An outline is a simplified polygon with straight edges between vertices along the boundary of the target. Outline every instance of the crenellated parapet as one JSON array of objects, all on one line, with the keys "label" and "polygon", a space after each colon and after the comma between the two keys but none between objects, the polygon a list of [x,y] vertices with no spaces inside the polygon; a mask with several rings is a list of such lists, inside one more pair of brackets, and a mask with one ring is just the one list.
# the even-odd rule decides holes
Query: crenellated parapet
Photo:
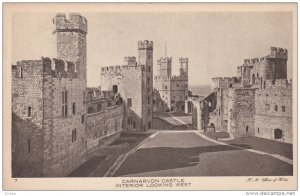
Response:
[{"label": "crenellated parapet", "polygon": [[128,57],[124,57],[124,61],[125,65],[127,65],[132,66],[137,64],[136,59],[136,57],[132,56],[126,56]]},{"label": "crenellated parapet", "polygon": [[188,58],[185,58],[181,57],[180,59],[179,57],[179,62],[182,63],[188,63]]},{"label": "crenellated parapet", "polygon": [[283,48],[271,47],[270,50],[270,54],[267,56],[270,58],[275,58],[284,59],[288,59],[288,50]]},{"label": "crenellated parapet", "polygon": [[213,89],[218,88],[226,88],[236,86],[240,84],[241,82],[241,77],[216,77],[212,78],[212,85]]},{"label": "crenellated parapet", "polygon": [[146,66],[144,65],[139,65],[135,63],[136,64],[128,65],[123,65],[107,66],[101,67],[101,75],[108,75],[117,74],[121,73],[125,71],[133,71],[135,70],[144,71],[146,70]]},{"label": "crenellated parapet", "polygon": [[53,20],[53,24],[55,24],[55,28],[54,33],[57,32],[68,32],[72,31],[79,32],[85,34],[87,34],[87,22],[86,18],[77,13],[70,13],[67,18],[66,15],[62,13],[58,13]]},{"label": "crenellated parapet", "polygon": [[145,40],[143,41],[138,41],[138,50],[149,49],[153,49],[153,41]]},{"label": "crenellated parapet", "polygon": [[17,64],[12,66],[13,72],[13,77],[22,77],[25,75],[36,75],[49,76],[49,75],[55,78],[77,78],[77,72],[76,67],[74,63],[69,61],[65,61],[58,59],[54,58],[42,57],[41,60],[26,60],[18,61]]},{"label": "crenellated parapet", "polygon": [[73,62],[67,61],[62,60],[54,58],[42,57],[44,73],[45,74],[51,75],[52,77],[69,78],[76,78],[77,76],[77,72],[75,64]]},{"label": "crenellated parapet", "polygon": [[160,57],[160,59],[158,59],[157,64],[160,65],[163,63],[172,63],[172,57]]},{"label": "crenellated parapet", "polygon": [[270,54],[264,57],[257,58],[245,59],[244,60],[244,66],[252,66],[260,62],[264,62],[268,59],[271,58],[284,59],[288,59],[288,50],[286,49],[274,47],[271,47],[270,50]]},{"label": "crenellated parapet", "polygon": [[173,76],[171,77],[171,81],[181,81],[186,80],[187,81],[188,80],[187,77],[180,75],[178,76]]}]

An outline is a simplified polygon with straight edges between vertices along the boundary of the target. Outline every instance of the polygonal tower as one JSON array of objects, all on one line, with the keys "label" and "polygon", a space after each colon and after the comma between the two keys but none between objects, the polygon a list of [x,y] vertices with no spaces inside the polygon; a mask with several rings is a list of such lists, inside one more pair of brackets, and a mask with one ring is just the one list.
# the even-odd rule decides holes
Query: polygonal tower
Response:
[{"label": "polygonal tower", "polygon": [[153,114],[152,116],[153,102],[153,42],[151,41],[146,40],[144,41],[139,41],[138,44],[138,64],[142,66],[145,66],[143,70],[142,81],[143,79],[142,92],[142,131],[145,131],[152,128],[152,120]]},{"label": "polygonal tower", "polygon": [[180,69],[180,76],[184,76],[188,78],[188,58],[181,58],[179,59]]},{"label": "polygonal tower", "polygon": [[55,29],[53,33],[55,33],[57,37],[57,54],[58,58],[64,60],[74,62],[76,66],[76,70],[79,78],[86,81],[86,44],[87,24],[87,20],[79,14],[71,13],[67,19],[66,14],[57,14],[53,20],[53,24],[55,24]]},{"label": "polygonal tower", "polygon": [[172,57],[162,57],[158,60],[157,64],[158,62],[159,70],[159,75],[164,78],[171,78],[172,70]]}]

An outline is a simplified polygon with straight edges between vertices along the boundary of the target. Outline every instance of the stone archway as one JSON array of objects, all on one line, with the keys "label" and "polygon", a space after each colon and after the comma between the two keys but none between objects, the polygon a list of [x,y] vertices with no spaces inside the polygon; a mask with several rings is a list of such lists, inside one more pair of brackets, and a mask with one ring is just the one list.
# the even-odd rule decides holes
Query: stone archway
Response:
[{"label": "stone archway", "polygon": [[277,129],[274,130],[274,139],[282,139],[283,135],[283,131],[277,128]]}]

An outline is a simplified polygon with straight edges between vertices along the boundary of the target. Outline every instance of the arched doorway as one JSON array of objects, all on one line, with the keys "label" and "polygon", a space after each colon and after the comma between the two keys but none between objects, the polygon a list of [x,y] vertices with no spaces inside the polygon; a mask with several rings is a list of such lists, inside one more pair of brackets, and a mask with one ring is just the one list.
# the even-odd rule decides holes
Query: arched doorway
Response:
[{"label": "arched doorway", "polygon": [[274,132],[274,139],[281,139],[283,136],[283,131],[279,129],[275,129]]}]

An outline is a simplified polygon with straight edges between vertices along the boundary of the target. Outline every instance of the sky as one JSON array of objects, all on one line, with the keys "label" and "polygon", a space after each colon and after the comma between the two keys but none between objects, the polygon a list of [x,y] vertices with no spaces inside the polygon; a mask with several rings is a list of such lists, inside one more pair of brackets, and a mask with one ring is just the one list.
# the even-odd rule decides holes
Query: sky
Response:
[{"label": "sky", "polygon": [[[154,76],[158,71],[157,59],[165,55],[165,42],[168,56],[173,58],[172,71],[173,76],[179,74],[179,67],[178,58],[183,57],[189,58],[189,85],[210,85],[212,77],[225,77],[236,76],[236,70],[238,66],[243,64],[244,59],[267,56],[271,46],[286,48],[289,52],[288,69],[288,78],[291,78],[292,74],[292,13],[288,12],[148,12],[87,12],[82,14],[88,21],[87,48],[87,80],[88,86],[100,86],[100,66],[122,65],[124,56],[138,56],[137,44],[139,40],[152,40],[154,44]],[[20,60],[33,60],[42,57],[56,57],[56,37],[53,33],[54,27],[52,20],[56,13],[52,12],[44,13],[23,13],[14,13],[12,20],[12,41],[13,47],[11,63],[15,63]]]}]

